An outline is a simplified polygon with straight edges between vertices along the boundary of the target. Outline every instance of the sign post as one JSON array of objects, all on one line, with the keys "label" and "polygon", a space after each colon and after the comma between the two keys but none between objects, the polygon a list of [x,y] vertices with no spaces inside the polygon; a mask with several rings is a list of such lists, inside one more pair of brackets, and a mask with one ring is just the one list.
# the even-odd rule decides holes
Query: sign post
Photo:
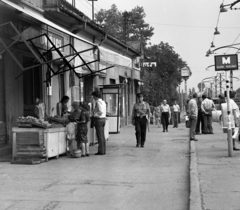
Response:
[{"label": "sign post", "polygon": [[234,116],[231,116],[230,103],[229,88],[229,83],[227,71],[237,70],[238,68],[238,58],[237,54],[234,54],[230,55],[223,55],[215,56],[215,71],[221,71],[225,70],[226,72],[226,79],[227,77],[226,84],[227,103],[228,127],[227,130],[228,150],[228,156],[231,157],[233,156],[233,143],[232,134],[231,119]]}]

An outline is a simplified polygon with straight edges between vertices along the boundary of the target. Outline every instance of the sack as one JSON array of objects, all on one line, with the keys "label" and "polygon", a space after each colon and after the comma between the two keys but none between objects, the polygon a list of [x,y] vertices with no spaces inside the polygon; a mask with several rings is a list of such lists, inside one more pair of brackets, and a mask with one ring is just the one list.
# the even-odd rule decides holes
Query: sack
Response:
[{"label": "sack", "polygon": [[90,128],[94,128],[95,124],[95,118],[93,117],[89,118],[91,119],[90,124]]},{"label": "sack", "polygon": [[190,121],[188,116],[185,117],[185,122],[186,128],[190,128]]}]

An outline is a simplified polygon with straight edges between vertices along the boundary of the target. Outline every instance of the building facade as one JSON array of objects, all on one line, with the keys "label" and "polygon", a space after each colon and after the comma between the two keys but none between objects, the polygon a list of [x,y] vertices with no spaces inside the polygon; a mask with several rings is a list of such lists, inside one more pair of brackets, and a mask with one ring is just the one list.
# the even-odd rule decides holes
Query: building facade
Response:
[{"label": "building facade", "polygon": [[69,108],[72,101],[85,101],[90,102],[91,98],[91,92],[97,89],[103,90],[109,87],[116,87],[120,90],[117,95],[118,102],[110,95],[106,95],[105,99],[108,104],[109,112],[114,113],[115,106],[119,109],[116,113],[119,117],[119,127],[129,124],[132,107],[136,100],[136,94],[139,90],[140,84],[140,70],[136,67],[140,60],[141,52],[126,45],[105,33],[102,29],[69,3],[64,0],[41,1],[37,0],[1,0],[0,5],[1,9],[0,20],[0,93],[1,98],[0,103],[0,121],[4,122],[6,126],[5,133],[5,144],[11,144],[12,127],[17,126],[17,117],[32,115],[32,110],[37,98],[40,98],[46,105],[46,111],[49,116],[56,116],[56,104],[61,100],[62,96],[67,95],[70,97]]}]

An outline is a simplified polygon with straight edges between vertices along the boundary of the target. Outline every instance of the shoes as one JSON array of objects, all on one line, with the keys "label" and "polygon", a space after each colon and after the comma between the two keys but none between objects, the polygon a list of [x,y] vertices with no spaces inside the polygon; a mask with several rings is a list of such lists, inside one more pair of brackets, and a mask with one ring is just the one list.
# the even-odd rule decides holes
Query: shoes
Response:
[{"label": "shoes", "polygon": [[195,139],[191,138],[190,141],[198,141],[198,139],[194,138]]},{"label": "shoes", "polygon": [[94,154],[96,155],[105,155],[103,154],[98,152],[96,153]]},{"label": "shoes", "polygon": [[165,132],[165,130],[162,131]]},{"label": "shoes", "polygon": [[138,143],[136,146],[137,147],[139,147]]},{"label": "shoes", "polygon": [[240,150],[239,148],[234,147],[233,150],[238,151]]},{"label": "shoes", "polygon": [[166,129],[166,132],[168,132],[168,129]]},{"label": "shoes", "polygon": [[85,155],[81,155],[81,157],[85,157]]},{"label": "shoes", "polygon": [[141,145],[141,147],[144,147],[144,145]]},{"label": "shoes", "polygon": [[91,155],[87,154],[85,155],[88,157]]},{"label": "shoes", "polygon": [[212,133],[208,133],[210,134],[214,134],[213,131]]}]

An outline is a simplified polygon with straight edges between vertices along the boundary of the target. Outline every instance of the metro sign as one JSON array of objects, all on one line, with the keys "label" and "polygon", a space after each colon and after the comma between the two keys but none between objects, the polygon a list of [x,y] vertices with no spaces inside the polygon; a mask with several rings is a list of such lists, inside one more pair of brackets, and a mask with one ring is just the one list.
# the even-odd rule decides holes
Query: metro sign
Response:
[{"label": "metro sign", "polygon": [[238,55],[236,54],[233,54],[229,55],[223,55],[215,56],[215,71],[222,71],[233,70],[237,70],[238,68]]}]

